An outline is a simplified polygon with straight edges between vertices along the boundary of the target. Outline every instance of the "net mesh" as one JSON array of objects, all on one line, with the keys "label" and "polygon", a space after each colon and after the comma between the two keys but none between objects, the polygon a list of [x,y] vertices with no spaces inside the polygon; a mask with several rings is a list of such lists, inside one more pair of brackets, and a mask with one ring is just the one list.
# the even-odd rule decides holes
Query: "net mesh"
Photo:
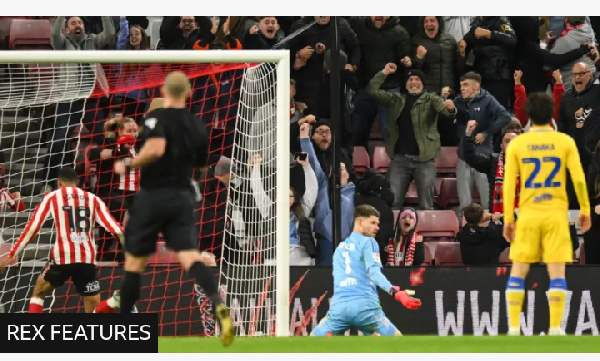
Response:
[{"label": "net mesh", "polygon": [[[111,174],[116,149],[115,141],[105,129],[106,122],[112,119],[130,118],[141,127],[144,115],[154,100],[160,97],[160,86],[169,72],[178,70],[188,74],[193,90],[188,106],[191,111],[205,123],[210,135],[208,170],[194,175],[203,198],[197,203],[196,220],[200,230],[199,249],[214,253],[218,261],[223,256],[220,271],[222,296],[232,308],[235,323],[243,329],[240,334],[270,334],[273,328],[265,316],[274,319],[274,234],[275,102],[275,67],[269,64],[17,64],[0,66],[0,142],[5,173],[3,187],[10,196],[2,196],[0,258],[4,256],[21,234],[36,205],[40,203],[44,194],[54,187],[58,168],[74,165],[80,177],[80,186],[102,197],[117,221],[127,222],[127,206],[136,190],[136,179],[118,179]],[[160,239],[145,277],[139,307],[140,312],[163,310],[160,321],[162,334],[175,335],[203,334],[211,335],[217,332],[208,299],[201,289],[188,280]],[[56,236],[51,218],[42,225],[39,235],[26,248],[10,271],[0,276],[0,312],[27,312],[32,287],[42,267],[49,259],[49,252]],[[122,253],[110,234],[99,228],[95,231],[103,300],[118,288],[122,271],[118,263]],[[46,299],[45,312],[84,312],[83,304],[71,282]],[[230,158],[232,181],[228,184],[219,163],[222,157]],[[262,190],[259,196],[262,203],[256,204],[256,190],[259,185]],[[25,203],[23,209],[11,205],[20,199]],[[261,156],[258,175],[252,168]],[[234,226],[241,218],[245,221],[245,227]],[[112,149],[112,156],[106,157],[102,150]],[[116,139],[122,135],[117,128]]]}]

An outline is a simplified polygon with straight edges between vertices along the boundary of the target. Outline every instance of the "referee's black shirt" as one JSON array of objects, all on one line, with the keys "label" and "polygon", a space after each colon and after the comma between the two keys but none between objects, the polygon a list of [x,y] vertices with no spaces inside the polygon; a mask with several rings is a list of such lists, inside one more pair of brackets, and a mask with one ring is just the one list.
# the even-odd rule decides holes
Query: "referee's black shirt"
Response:
[{"label": "referee's black shirt", "polygon": [[141,173],[140,185],[141,189],[161,188],[165,187],[183,189],[190,189],[190,181],[194,168],[202,167],[206,165],[208,153],[209,138],[205,127],[201,120],[197,119],[185,108],[165,108],[152,111],[146,115],[142,135],[144,141],[153,138],[161,138],[166,139],[166,147],[164,155],[160,158],[142,168]]}]

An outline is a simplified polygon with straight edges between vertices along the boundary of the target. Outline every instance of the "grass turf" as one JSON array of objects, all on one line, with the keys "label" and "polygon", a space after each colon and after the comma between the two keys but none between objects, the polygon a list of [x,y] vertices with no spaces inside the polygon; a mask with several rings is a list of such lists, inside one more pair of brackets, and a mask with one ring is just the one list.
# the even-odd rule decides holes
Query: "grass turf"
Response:
[{"label": "grass turf", "polygon": [[535,352],[551,353],[600,352],[600,338],[592,336],[539,337],[517,337],[501,336],[495,337],[485,336],[481,337],[469,336],[458,337],[420,336],[406,336],[404,337],[333,337],[329,338],[301,337],[279,338],[236,338],[230,347],[221,346],[219,339],[195,337],[179,337],[159,338],[158,347],[160,353],[228,353],[361,353],[399,353],[451,353],[455,352],[474,353],[508,353]]}]

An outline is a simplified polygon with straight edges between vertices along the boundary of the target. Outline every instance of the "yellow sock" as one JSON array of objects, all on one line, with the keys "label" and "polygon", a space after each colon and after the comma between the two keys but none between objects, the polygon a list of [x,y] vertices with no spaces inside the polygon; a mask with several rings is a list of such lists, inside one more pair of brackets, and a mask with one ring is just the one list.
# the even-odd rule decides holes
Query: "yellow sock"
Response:
[{"label": "yellow sock", "polygon": [[566,300],[566,292],[563,290],[552,290],[552,288],[549,292],[549,301],[550,321],[549,325],[551,329],[555,329],[560,328],[564,312]]},{"label": "yellow sock", "polygon": [[508,305],[509,317],[509,323],[510,329],[520,329],[520,315],[521,313],[525,295],[525,289],[520,290],[510,289],[506,289],[506,301]]}]

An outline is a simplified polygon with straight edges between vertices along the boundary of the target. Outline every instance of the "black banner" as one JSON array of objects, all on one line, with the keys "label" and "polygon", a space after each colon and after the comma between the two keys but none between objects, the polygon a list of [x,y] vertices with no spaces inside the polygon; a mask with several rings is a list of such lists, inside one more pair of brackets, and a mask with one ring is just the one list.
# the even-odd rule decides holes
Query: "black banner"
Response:
[{"label": "black banner", "polygon": [[[384,273],[393,284],[415,290],[423,305],[418,311],[409,311],[387,294],[380,293],[382,307],[388,317],[404,334],[451,335],[494,335],[507,333],[508,323],[504,291],[509,272],[507,267],[424,267],[420,268],[385,268]],[[165,336],[212,335],[215,331],[215,322],[208,297],[177,267],[156,267],[148,270],[143,279],[141,297],[137,305],[140,312],[159,312],[159,335]],[[290,277],[290,330],[293,335],[308,335],[328,310],[333,291],[331,269],[315,267],[292,267]],[[595,309],[600,306],[600,266],[573,266],[567,268],[567,302],[562,326],[570,334],[600,334]],[[259,331],[250,320],[256,305],[273,305],[275,280],[266,286],[253,281],[242,281],[243,274],[253,275],[260,274],[249,266],[236,280],[235,292],[228,292],[226,285],[221,286],[221,295],[232,308],[232,317],[240,334],[273,332],[275,315],[263,311],[259,316],[265,325]],[[538,335],[548,331],[548,311],[547,292],[549,281],[544,267],[532,267],[527,283],[527,291],[522,317],[522,330],[525,335]],[[30,293],[35,277],[17,277],[13,275],[0,282],[0,304],[6,312],[26,312]],[[52,312],[83,312],[83,303],[71,284],[56,290]],[[120,267],[102,267],[99,271],[103,300],[118,287],[123,271]],[[260,297],[264,288],[272,292]],[[47,297],[47,308],[51,300]]]},{"label": "black banner", "polygon": [[158,353],[158,314],[152,313],[123,315],[119,314],[64,314],[54,313],[45,315],[33,314],[0,314],[0,338],[3,353],[17,353],[21,352],[36,353],[133,353]]}]

